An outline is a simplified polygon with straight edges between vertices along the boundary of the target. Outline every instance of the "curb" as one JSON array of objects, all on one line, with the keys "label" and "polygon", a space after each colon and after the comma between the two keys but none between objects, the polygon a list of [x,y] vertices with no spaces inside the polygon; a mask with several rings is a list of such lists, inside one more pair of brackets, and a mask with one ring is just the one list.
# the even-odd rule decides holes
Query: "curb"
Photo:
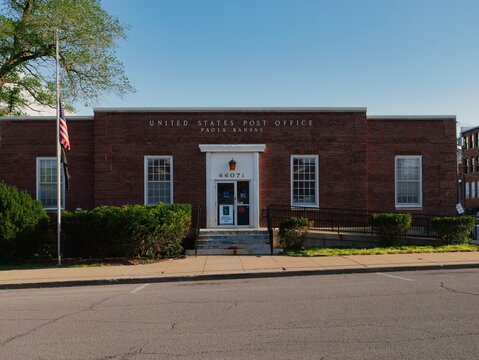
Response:
[{"label": "curb", "polygon": [[0,290],[25,289],[54,288],[68,287],[87,286],[115,285],[126,284],[162,283],[223,280],[248,279],[273,278],[283,277],[327,275],[353,274],[383,272],[413,271],[466,269],[472,269],[479,268],[479,263],[467,263],[463,264],[451,264],[400,266],[382,267],[352,268],[313,270],[298,270],[278,272],[260,272],[219,274],[203,275],[193,275],[153,277],[108,279],[86,280],[59,281],[30,283],[0,284]]}]

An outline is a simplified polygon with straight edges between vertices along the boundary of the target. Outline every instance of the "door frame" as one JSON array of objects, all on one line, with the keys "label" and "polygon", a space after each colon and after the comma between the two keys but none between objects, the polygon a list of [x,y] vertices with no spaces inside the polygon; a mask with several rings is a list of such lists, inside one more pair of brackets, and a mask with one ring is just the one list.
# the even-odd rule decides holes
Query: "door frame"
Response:
[{"label": "door frame", "polygon": [[264,152],[266,148],[266,144],[199,144],[200,151],[206,153],[206,225],[207,228],[217,228],[216,221],[216,181],[219,180],[214,171],[213,156],[218,153],[227,153],[235,156],[235,154],[244,154],[249,156],[253,172],[252,176],[243,180],[250,180],[250,228],[259,228],[259,217],[260,213],[259,206],[259,153]]},{"label": "door frame", "polygon": [[[215,224],[217,228],[252,228],[251,194],[251,180],[216,180],[215,183],[216,194],[215,201],[215,207],[216,211],[215,214]],[[234,199],[233,206],[233,225],[228,224],[220,225],[218,217],[219,212],[218,195],[218,185],[221,184],[233,184]],[[238,182],[241,181],[248,182],[249,202],[248,204],[238,204]],[[249,225],[238,225],[238,207],[243,205],[249,206],[248,213],[249,211]]]}]

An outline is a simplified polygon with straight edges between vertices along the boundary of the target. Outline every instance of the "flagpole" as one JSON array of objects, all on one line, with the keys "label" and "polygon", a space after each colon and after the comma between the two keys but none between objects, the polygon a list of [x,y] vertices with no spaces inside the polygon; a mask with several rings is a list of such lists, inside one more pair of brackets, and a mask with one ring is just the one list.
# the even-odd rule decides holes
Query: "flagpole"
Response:
[{"label": "flagpole", "polygon": [[57,247],[58,265],[61,265],[61,243],[60,239],[61,235],[61,168],[60,159],[61,155],[60,140],[60,123],[59,119],[60,115],[60,98],[59,75],[59,49],[58,28],[55,31],[56,57],[56,146],[57,178]]}]

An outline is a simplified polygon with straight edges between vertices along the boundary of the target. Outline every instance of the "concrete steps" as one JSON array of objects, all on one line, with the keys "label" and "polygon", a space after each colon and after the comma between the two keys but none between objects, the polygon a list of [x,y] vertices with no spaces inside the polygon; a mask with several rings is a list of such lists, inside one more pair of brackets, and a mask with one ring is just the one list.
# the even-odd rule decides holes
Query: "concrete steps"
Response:
[{"label": "concrete steps", "polygon": [[[271,253],[270,244],[268,231],[263,229],[249,229],[245,230],[231,229],[219,230],[201,229],[198,240],[198,255],[266,255]],[[186,255],[194,255],[194,250],[187,250]]]}]

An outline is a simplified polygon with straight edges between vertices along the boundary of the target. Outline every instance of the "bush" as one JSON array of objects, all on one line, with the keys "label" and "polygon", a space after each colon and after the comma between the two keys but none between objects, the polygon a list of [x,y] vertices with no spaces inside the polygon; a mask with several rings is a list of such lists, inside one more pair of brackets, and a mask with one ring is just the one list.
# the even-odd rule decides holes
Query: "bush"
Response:
[{"label": "bush", "polygon": [[310,227],[310,223],[308,219],[304,217],[291,217],[281,223],[279,229],[280,243],[283,248],[291,248],[298,249],[302,248],[307,236]]},{"label": "bush", "polygon": [[38,251],[39,245],[43,238],[48,227],[48,216],[40,202],[34,199],[28,194],[14,187],[10,187],[3,183],[0,183],[0,259],[5,260],[9,260],[15,258],[28,258],[32,257],[34,253]]},{"label": "bush", "polygon": [[83,210],[64,214],[62,229],[67,238],[64,248],[66,256],[83,257],[125,257],[135,256],[155,258],[176,257],[183,254],[182,241],[187,234],[191,223],[191,206],[187,204],[175,204],[169,205],[159,204],[153,207],[137,205],[120,207],[108,206],[102,206],[90,211]]},{"label": "bush", "polygon": [[372,213],[371,223],[375,232],[383,244],[386,245],[397,244],[404,236],[411,226],[412,222],[412,217],[410,214],[396,213]]},{"label": "bush", "polygon": [[468,242],[470,233],[475,225],[475,217],[471,216],[462,216],[460,217],[436,217],[432,219],[432,226],[438,237],[441,240],[446,244],[460,244]]}]

